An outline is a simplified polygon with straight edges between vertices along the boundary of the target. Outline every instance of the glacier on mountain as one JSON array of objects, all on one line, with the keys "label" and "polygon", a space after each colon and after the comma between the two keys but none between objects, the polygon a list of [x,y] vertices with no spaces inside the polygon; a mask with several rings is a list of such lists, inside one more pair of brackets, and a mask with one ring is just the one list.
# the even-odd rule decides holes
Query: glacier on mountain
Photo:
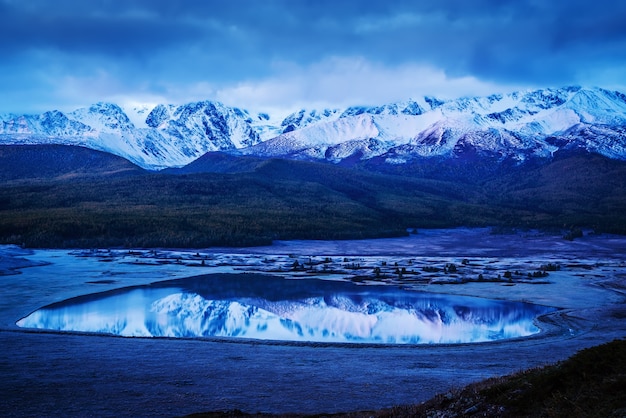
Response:
[{"label": "glacier on mountain", "polygon": [[178,105],[157,104],[120,107],[111,103],[99,103],[66,114],[53,110],[39,115],[3,115],[0,119],[0,144],[24,144],[55,143],[80,145],[122,156],[145,168],[154,169],[186,165],[209,151],[224,151],[236,154],[341,162],[365,160],[377,157],[384,162],[398,164],[425,157],[458,157],[469,152],[522,161],[531,156],[546,157],[563,148],[579,148],[617,159],[626,159],[626,97],[623,93],[596,88],[567,87],[559,89],[542,89],[444,101],[430,96],[376,106],[353,106],[343,109],[301,109],[283,118],[266,113],[255,113],[209,100]]}]

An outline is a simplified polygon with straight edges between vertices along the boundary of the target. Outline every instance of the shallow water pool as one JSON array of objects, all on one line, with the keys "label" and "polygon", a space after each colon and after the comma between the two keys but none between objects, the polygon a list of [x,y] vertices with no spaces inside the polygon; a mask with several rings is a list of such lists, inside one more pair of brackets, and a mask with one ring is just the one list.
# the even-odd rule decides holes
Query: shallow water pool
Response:
[{"label": "shallow water pool", "polygon": [[418,344],[466,343],[490,341],[527,336],[540,332],[534,321],[536,317],[554,310],[548,307],[518,302],[491,300],[480,298],[411,291],[389,286],[360,286],[352,283],[306,279],[289,279],[257,274],[214,274],[161,282],[144,286],[136,286],[74,298],[39,309],[17,322],[18,326],[26,328],[111,334],[129,337],[236,338],[283,341],[345,343]]}]

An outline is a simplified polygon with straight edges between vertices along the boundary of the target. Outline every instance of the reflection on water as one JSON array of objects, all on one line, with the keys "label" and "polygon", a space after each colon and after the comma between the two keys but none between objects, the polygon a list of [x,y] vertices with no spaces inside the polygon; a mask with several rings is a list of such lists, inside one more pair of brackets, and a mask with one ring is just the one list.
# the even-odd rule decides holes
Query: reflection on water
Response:
[{"label": "reflection on water", "polygon": [[539,331],[533,322],[534,318],[554,309],[523,303],[409,291],[383,286],[357,286],[351,283],[310,280],[287,280],[275,277],[250,274],[229,275],[216,274],[123,289],[75,298],[43,308],[18,321],[18,327],[103,333],[127,336],[183,337],[234,337],[270,340],[367,343],[461,343],[487,341],[531,335]]}]

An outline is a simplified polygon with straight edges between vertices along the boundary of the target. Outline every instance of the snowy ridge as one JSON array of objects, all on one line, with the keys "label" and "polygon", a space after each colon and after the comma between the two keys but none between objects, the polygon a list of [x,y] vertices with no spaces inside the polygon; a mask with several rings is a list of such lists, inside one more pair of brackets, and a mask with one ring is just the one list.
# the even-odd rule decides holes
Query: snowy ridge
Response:
[{"label": "snowy ridge", "polygon": [[626,159],[626,138],[623,131],[626,126],[626,95],[597,88],[568,87],[561,89],[545,89],[484,97],[464,98],[445,102],[431,98],[376,107],[352,107],[343,112],[339,118],[308,123],[298,131],[292,131],[243,151],[247,154],[282,157],[323,159],[335,162],[350,159],[367,159],[378,157],[388,163],[399,164],[421,157],[444,156],[457,157],[470,152],[523,161],[530,156],[547,157],[560,148],[581,148],[613,158]]},{"label": "snowy ridge", "polygon": [[248,113],[236,108],[230,108],[215,102],[204,101],[177,106],[169,105],[143,106],[133,107],[125,110],[116,104],[100,103],[65,114],[58,111],[46,112],[40,115],[6,116],[0,123],[0,144],[28,144],[55,143],[84,146],[122,156],[145,168],[156,169],[187,164],[207,152],[232,149],[253,145],[261,141],[259,134],[252,127],[254,121]]},{"label": "snowy ridge", "polygon": [[100,103],[65,114],[56,110],[36,115],[0,115],[0,144],[29,144],[52,143],[81,145],[121,156],[145,168],[154,169],[185,165],[210,151],[224,151],[238,154],[329,161],[334,162],[366,160],[376,157],[382,162],[396,164],[434,156],[456,158],[468,153],[521,161],[531,157],[548,157],[559,149],[580,148],[616,159],[626,159],[626,94],[597,88],[566,87],[558,89],[544,89],[442,101],[431,96],[375,106],[353,106],[343,109],[302,109],[283,118],[264,113],[253,114],[246,110],[209,101],[194,102],[178,106],[165,104],[120,106],[110,103]]}]

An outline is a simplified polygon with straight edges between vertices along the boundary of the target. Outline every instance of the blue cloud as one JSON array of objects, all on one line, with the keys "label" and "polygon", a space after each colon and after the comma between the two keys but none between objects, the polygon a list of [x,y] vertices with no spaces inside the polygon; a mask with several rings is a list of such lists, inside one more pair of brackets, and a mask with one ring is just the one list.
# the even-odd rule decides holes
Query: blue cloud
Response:
[{"label": "blue cloud", "polygon": [[[22,1],[0,0],[0,44],[3,54],[0,70],[6,80],[19,80],[30,89],[41,88],[53,96],[42,72],[52,77],[82,77],[105,72],[131,93],[140,83],[143,89],[163,90],[166,85],[184,87],[203,82],[217,86],[263,79],[274,76],[277,63],[291,63],[300,67],[310,66],[333,57],[358,57],[389,68],[410,65],[422,65],[440,69],[452,77],[474,77],[483,81],[505,85],[624,84],[618,75],[626,66],[626,2],[598,0],[590,7],[589,1],[575,0],[560,2],[482,0],[370,1],[346,0],[340,1],[252,0],[208,1],[118,0],[91,2],[63,0],[52,2],[41,0]],[[6,96],[19,97],[19,85],[0,81]],[[1,103],[0,108],[5,109],[11,103]]]}]

